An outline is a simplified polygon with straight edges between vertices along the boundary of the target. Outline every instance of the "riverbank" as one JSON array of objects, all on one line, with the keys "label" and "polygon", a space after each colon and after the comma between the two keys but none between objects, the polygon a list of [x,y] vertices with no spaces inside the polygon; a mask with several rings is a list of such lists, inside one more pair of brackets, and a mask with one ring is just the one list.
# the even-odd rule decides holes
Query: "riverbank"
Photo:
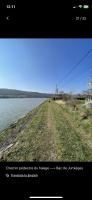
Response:
[{"label": "riverbank", "polygon": [[23,117],[29,112],[31,111],[38,106],[43,102],[47,100],[46,98],[17,98],[13,99],[12,98],[8,99],[0,99],[0,132],[4,130],[6,128],[10,126],[10,124],[15,122],[19,119]]},{"label": "riverbank", "polygon": [[88,120],[82,121],[80,114],[82,110],[81,104],[78,105],[78,111],[74,112],[72,111],[71,107],[65,104],[57,104],[59,103],[52,100],[51,101],[47,101],[43,103],[29,113],[23,118],[22,118],[16,123],[4,131],[0,135],[0,153],[1,161],[92,161],[92,120],[91,116]]},{"label": "riverbank", "polygon": [[22,130],[26,129],[29,123],[31,123],[31,122],[33,118],[36,114],[42,105],[44,103],[42,103],[37,107],[35,108],[31,111],[19,119],[15,122],[13,123],[5,129],[4,130],[0,132],[0,159],[2,158],[7,149],[9,149],[14,143],[14,141],[19,134],[20,134]]}]

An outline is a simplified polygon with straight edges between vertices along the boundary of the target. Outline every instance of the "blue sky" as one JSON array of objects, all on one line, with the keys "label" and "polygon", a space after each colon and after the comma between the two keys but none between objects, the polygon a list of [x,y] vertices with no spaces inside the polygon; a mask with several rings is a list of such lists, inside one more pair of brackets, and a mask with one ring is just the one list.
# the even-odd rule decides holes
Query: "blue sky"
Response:
[{"label": "blue sky", "polygon": [[64,90],[62,91],[69,92],[71,91],[76,92],[80,92],[87,89],[88,85],[88,81],[90,80],[90,76],[92,72],[92,51],[74,71],[64,80],[63,80],[66,75],[77,62],[86,54],[89,49],[92,49],[92,39],[0,39],[0,88],[6,88],[24,90],[28,91],[47,92],[51,93],[55,91],[56,83],[58,86],[59,91]]}]

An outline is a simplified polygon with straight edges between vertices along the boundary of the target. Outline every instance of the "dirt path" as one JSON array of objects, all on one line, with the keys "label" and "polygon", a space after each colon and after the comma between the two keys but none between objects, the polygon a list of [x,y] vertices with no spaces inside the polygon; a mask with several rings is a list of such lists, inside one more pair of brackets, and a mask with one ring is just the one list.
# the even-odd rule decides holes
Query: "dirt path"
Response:
[{"label": "dirt path", "polygon": [[[5,151],[4,157],[6,161],[92,161],[92,150],[90,147],[90,145],[85,142],[82,136],[77,128],[76,123],[77,122],[73,121],[72,122],[71,113],[67,113],[67,112],[63,107],[63,106],[59,105],[53,101],[50,102],[48,101],[41,105],[41,106],[36,113],[32,118],[32,120],[30,116],[25,122],[24,125],[20,131],[20,133],[17,132],[16,138],[12,138],[15,140],[14,141],[13,147],[10,143],[8,143],[9,147],[10,148]],[[7,144],[5,147],[7,148]],[[8,141],[7,139],[6,142]]]},{"label": "dirt path", "polygon": [[55,102],[60,105],[65,105],[65,101],[61,100],[56,100]]},{"label": "dirt path", "polygon": [[47,122],[47,126],[50,137],[51,142],[50,146],[51,144],[51,150],[50,154],[51,158],[52,161],[56,161],[57,159],[57,153],[56,140],[56,136],[55,138],[56,133],[56,129],[54,121],[53,114],[52,104],[50,103],[49,102],[48,109]]}]

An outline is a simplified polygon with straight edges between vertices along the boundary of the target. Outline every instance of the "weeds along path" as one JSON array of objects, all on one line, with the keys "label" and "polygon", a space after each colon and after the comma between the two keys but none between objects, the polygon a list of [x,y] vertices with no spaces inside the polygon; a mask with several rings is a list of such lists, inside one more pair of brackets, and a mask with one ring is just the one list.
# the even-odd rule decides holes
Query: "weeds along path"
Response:
[{"label": "weeds along path", "polygon": [[72,113],[71,114],[67,113],[65,109],[62,106],[55,103],[54,102],[53,107],[55,120],[54,120],[56,125],[57,133],[58,134],[59,134],[60,145],[61,151],[61,160],[64,161],[92,161],[92,149],[82,140],[81,136],[78,131],[77,133],[76,126],[76,124],[72,119],[71,117]]},{"label": "weeds along path", "polygon": [[80,109],[77,113],[75,112],[70,111],[68,108],[65,108],[61,107],[61,109],[62,109],[66,119],[68,120],[71,125],[72,129],[76,130],[77,135],[81,138],[82,142],[82,143],[86,144],[92,151],[92,126],[90,120],[89,122],[84,120],[84,121],[82,120],[79,113],[81,111]]}]

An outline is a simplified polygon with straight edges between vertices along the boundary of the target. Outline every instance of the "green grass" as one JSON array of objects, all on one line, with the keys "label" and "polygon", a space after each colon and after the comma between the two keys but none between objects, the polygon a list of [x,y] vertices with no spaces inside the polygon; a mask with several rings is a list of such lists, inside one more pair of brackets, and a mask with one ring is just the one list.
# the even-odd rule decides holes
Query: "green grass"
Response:
[{"label": "green grass", "polygon": [[80,132],[77,128],[76,123],[76,117],[74,117],[70,111],[70,114],[68,109],[68,113],[66,107],[65,110],[62,106],[58,105],[57,104],[56,109],[54,105],[54,115],[56,123],[57,131],[58,129],[59,138],[61,143],[60,148],[61,146],[61,160],[64,161],[88,161],[92,160],[92,151],[88,146],[84,140],[83,142],[81,135],[80,137]]},{"label": "green grass", "polygon": [[[50,101],[47,101],[43,103],[38,107],[31,112],[27,114],[27,116],[22,119],[20,119],[16,125],[15,131],[21,125],[25,124],[25,127],[21,129],[19,133],[17,133],[16,137],[13,141],[13,146],[4,152],[2,161],[71,161],[92,161],[92,118],[91,114],[87,120],[82,120],[81,117],[81,112],[85,111],[85,109],[82,105],[84,104],[80,103],[77,102],[78,106],[78,111],[72,111],[72,107],[68,105],[59,105],[53,101],[49,102]],[[12,136],[12,129],[10,128],[4,131],[4,133],[0,135],[0,141],[4,141],[8,139],[7,138]]]}]

